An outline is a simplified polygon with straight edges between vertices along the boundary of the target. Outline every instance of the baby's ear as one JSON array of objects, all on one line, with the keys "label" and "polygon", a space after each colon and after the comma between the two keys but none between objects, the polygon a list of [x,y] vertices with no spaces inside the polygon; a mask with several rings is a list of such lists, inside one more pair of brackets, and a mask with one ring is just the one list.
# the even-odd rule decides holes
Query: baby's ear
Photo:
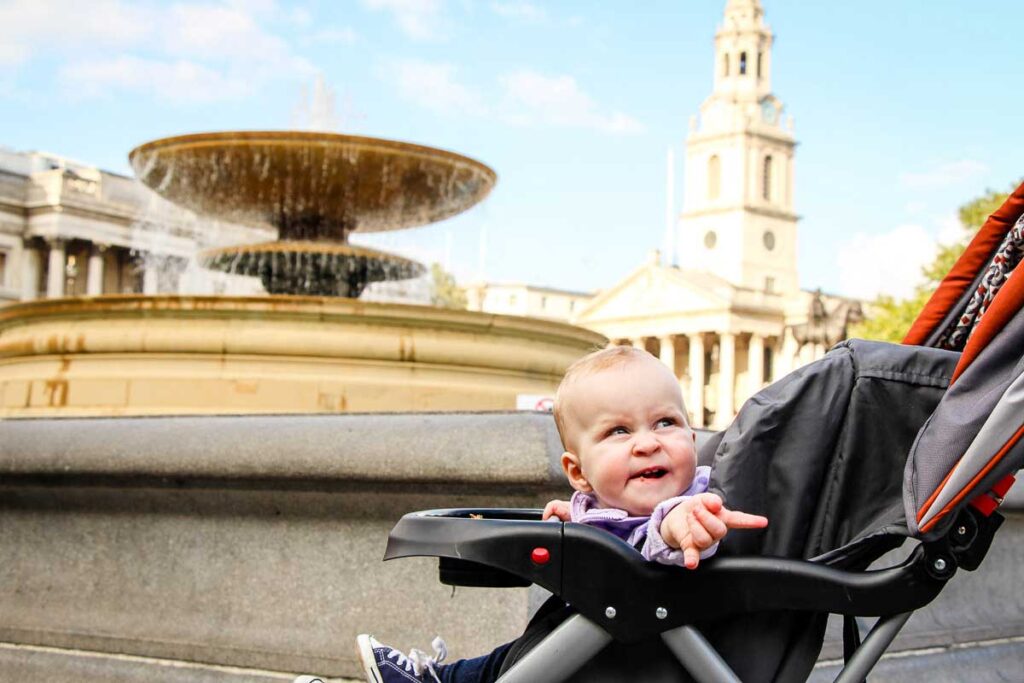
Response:
[{"label": "baby's ear", "polygon": [[576,454],[566,451],[561,455],[561,464],[568,480],[573,489],[585,493],[589,493],[593,490],[583,473],[581,463],[579,458]]}]

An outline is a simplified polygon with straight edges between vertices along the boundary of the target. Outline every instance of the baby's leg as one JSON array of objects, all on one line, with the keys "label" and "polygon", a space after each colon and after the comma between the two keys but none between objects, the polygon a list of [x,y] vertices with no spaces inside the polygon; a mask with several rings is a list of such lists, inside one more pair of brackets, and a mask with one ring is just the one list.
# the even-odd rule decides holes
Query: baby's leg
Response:
[{"label": "baby's leg", "polygon": [[500,646],[490,653],[476,658],[459,660],[451,663],[439,665],[437,673],[441,683],[492,683],[497,680],[499,672],[512,643],[507,643]]}]

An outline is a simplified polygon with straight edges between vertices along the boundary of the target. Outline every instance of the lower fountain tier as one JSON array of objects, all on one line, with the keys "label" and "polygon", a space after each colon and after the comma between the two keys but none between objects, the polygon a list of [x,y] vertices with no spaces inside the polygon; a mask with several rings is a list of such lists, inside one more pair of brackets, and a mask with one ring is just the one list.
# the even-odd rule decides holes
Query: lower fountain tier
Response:
[{"label": "lower fountain tier", "polygon": [[420,263],[389,253],[349,244],[296,241],[282,241],[212,249],[202,252],[198,257],[200,264],[209,269],[240,275],[259,277],[268,293],[323,296],[358,297],[368,283],[408,279],[422,276],[426,271]]},{"label": "lower fountain tier", "polygon": [[269,297],[265,298],[109,296],[36,301],[0,308],[0,417],[65,416],[510,410],[521,395],[551,396],[569,363],[607,342],[601,335],[569,325],[540,320],[434,308],[315,297]]}]

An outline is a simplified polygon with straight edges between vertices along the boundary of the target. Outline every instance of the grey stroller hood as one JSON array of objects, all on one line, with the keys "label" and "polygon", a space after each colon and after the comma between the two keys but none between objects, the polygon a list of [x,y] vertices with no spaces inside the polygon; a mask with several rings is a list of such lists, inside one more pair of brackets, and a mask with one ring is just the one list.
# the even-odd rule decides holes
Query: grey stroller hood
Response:
[{"label": "grey stroller hood", "polygon": [[[701,460],[713,464],[711,487],[733,508],[767,516],[770,524],[764,531],[731,530],[719,556],[769,556],[806,559],[850,570],[861,570],[887,550],[899,546],[909,534],[902,499],[904,460],[918,432],[943,397],[961,354],[949,351],[855,340],[839,344],[822,359],[796,371],[750,398],[727,430],[714,436],[702,449]],[[742,681],[803,681],[813,666],[821,646],[827,614],[802,611],[755,611],[720,624],[712,618],[698,625]]]}]

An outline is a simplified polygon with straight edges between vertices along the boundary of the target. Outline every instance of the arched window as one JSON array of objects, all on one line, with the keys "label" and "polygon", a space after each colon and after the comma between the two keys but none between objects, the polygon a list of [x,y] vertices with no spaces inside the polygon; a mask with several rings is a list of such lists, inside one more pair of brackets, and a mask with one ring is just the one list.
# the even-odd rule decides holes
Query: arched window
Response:
[{"label": "arched window", "polygon": [[714,200],[718,198],[720,193],[720,161],[718,155],[713,155],[708,159],[707,174],[707,191],[709,200]]},{"label": "arched window", "polygon": [[759,51],[757,57],[756,73],[759,80],[762,76],[762,71],[763,53]]},{"label": "arched window", "polygon": [[764,159],[762,185],[762,195],[765,200],[770,200],[771,198],[772,186],[772,155],[767,155]]},{"label": "arched window", "polygon": [[741,52],[739,62],[739,75],[746,75],[747,65],[747,52]]},{"label": "arched window", "polygon": [[728,54],[723,54],[723,62],[722,75],[728,78],[730,69],[730,62]]}]

